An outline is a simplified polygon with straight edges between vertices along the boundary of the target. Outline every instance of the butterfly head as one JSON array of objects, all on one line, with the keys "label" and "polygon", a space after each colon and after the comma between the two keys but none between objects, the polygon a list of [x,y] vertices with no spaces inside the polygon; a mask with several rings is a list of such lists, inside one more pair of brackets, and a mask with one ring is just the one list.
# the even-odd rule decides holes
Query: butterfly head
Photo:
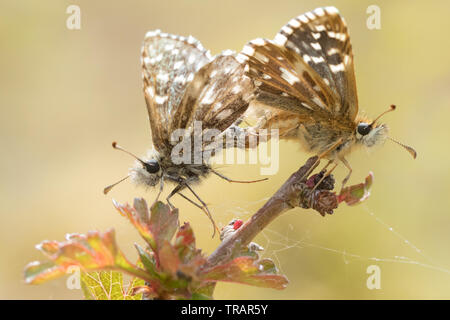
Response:
[{"label": "butterfly head", "polygon": [[356,137],[358,141],[367,147],[371,147],[382,144],[386,139],[388,135],[388,127],[384,124],[379,124],[369,123],[362,121],[356,126]]},{"label": "butterfly head", "polygon": [[367,147],[371,147],[382,144],[387,139],[392,141],[406,149],[415,159],[417,154],[413,148],[408,146],[393,139],[388,136],[388,129],[387,125],[383,124],[376,124],[380,117],[389,112],[395,110],[395,105],[391,105],[390,109],[384,112],[378,116],[375,120],[371,121],[364,120],[360,120],[356,128],[356,140]]},{"label": "butterfly head", "polygon": [[162,174],[162,169],[160,163],[160,159],[159,154],[154,150],[150,150],[148,157],[142,159],[136,158],[135,164],[130,169],[129,174],[133,182],[137,185],[154,186],[158,184],[161,178]]},{"label": "butterfly head", "polygon": [[115,142],[113,142],[112,145],[114,149],[120,150],[132,156],[136,161],[134,165],[130,170],[128,175],[124,178],[115,183],[104,188],[104,194],[106,194],[115,186],[130,177],[135,184],[139,185],[154,186],[160,181],[162,173],[159,154],[155,151],[151,151],[148,158],[141,159],[136,156],[132,153],[126,150],[121,147]]}]

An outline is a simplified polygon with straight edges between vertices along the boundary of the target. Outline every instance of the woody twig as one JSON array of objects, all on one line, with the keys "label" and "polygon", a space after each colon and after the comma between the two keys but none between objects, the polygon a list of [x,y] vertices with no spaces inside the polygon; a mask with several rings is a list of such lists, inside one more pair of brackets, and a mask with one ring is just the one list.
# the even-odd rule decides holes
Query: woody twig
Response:
[{"label": "woody twig", "polygon": [[309,178],[304,176],[318,166],[317,156],[308,159],[306,163],[288,179],[270,199],[243,225],[233,234],[225,239],[213,253],[209,256],[205,267],[214,266],[218,264],[223,263],[230,259],[237,246],[246,246],[272,221],[283,213],[296,207],[300,207],[306,209],[311,208],[318,212],[323,216],[326,214],[332,214],[334,209],[338,207],[338,201],[336,195],[331,191],[334,187],[334,180],[331,175],[327,177],[314,189],[316,183],[320,181],[323,176],[324,172],[314,175]]}]

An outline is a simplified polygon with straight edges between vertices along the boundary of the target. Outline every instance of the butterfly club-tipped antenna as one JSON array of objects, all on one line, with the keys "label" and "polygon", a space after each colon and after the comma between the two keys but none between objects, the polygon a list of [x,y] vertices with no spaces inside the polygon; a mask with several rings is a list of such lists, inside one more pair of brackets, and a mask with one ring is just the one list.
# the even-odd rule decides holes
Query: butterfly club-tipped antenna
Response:
[{"label": "butterfly club-tipped antenna", "polygon": [[[416,159],[417,155],[417,153],[413,148],[398,141],[390,137],[388,137],[388,139],[404,148],[405,150],[409,152],[414,159]],[[391,105],[389,110],[386,111],[382,113],[374,120],[372,122],[370,125],[371,126],[385,114],[389,112],[393,111],[397,108],[396,107],[395,105]]]},{"label": "butterfly club-tipped antenna", "polygon": [[[153,170],[153,168],[150,168],[148,167],[152,165],[148,163],[147,163],[132,153],[124,149],[115,142],[113,142],[112,145],[113,148],[124,152],[128,154],[137,160],[149,171]],[[114,187],[118,184],[129,178],[129,175],[127,175],[127,176],[112,184],[104,188],[103,192],[105,195]]]},{"label": "butterfly club-tipped antenna", "polygon": [[405,150],[409,152],[414,159],[416,159],[417,155],[417,153],[414,148],[413,148],[398,141],[390,137],[388,137],[388,139],[404,148]]},{"label": "butterfly club-tipped antenna", "polygon": [[396,110],[396,106],[392,104],[389,109],[383,112],[377,117],[375,118],[369,126],[372,127],[376,122],[377,121],[384,115],[395,110]]}]

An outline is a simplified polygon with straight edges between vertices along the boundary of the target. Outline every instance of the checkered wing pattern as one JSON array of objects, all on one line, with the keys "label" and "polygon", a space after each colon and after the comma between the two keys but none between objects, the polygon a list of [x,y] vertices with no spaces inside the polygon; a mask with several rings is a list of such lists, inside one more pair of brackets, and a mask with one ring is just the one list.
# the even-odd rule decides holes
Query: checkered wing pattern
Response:
[{"label": "checkered wing pattern", "polygon": [[324,7],[301,15],[289,21],[279,32],[273,40],[255,39],[246,45],[239,56],[239,61],[249,63],[249,75],[254,81],[257,88],[257,100],[265,105],[296,113],[305,122],[322,119],[339,118],[353,121],[357,115],[358,109],[352,50],[346,24],[335,7]]},{"label": "checkered wing pattern", "polygon": [[169,128],[173,127],[172,121],[175,119],[174,114],[184,114],[189,116],[194,113],[193,106],[182,103],[183,96],[189,83],[192,82],[197,71],[212,60],[209,52],[205,50],[199,41],[192,37],[185,37],[163,33],[158,30],[147,32],[142,48],[141,58],[144,93],[151,127],[154,146],[161,152],[167,152],[170,147],[170,132]]}]

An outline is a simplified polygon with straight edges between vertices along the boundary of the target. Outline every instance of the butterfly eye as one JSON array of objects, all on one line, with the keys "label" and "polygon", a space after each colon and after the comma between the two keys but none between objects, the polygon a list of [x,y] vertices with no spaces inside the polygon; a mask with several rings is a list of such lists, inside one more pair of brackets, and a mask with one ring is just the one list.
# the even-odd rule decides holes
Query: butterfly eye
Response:
[{"label": "butterfly eye", "polygon": [[155,160],[151,160],[144,163],[144,165],[145,169],[150,173],[156,173],[160,170],[160,166],[159,163]]},{"label": "butterfly eye", "polygon": [[371,131],[372,127],[371,125],[362,122],[358,124],[357,131],[359,134],[363,136],[368,134]]}]

